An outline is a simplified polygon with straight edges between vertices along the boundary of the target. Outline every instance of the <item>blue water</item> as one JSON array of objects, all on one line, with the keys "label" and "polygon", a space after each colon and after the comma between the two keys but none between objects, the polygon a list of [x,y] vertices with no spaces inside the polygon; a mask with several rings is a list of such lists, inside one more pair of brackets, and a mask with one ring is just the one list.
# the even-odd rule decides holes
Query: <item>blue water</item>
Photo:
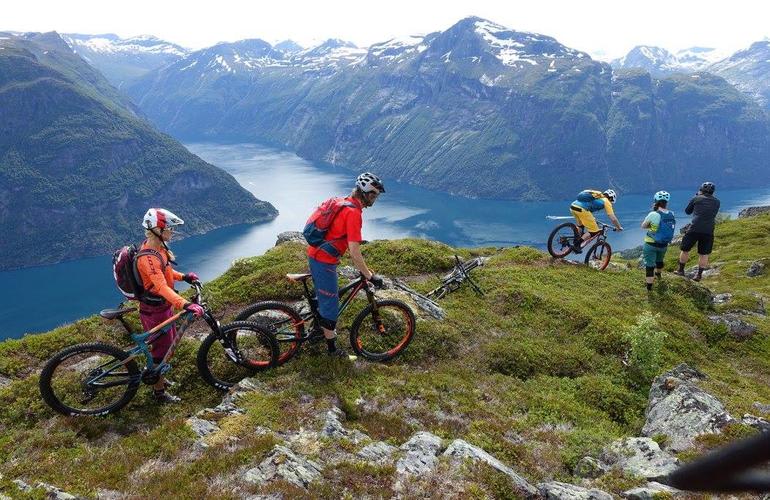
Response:
[{"label": "blue water", "polygon": [[[181,271],[196,271],[206,281],[221,274],[239,257],[258,255],[274,245],[277,233],[288,230],[299,230],[316,204],[329,196],[345,194],[350,191],[354,175],[347,171],[306,161],[293,154],[253,144],[222,145],[214,144],[187,144],[192,152],[229,172],[258,198],[270,201],[281,213],[270,223],[227,227],[172,243]],[[519,202],[467,199],[386,180],[387,191],[372,208],[364,210],[364,239],[395,238],[409,236],[430,238],[456,246],[504,246],[524,244],[543,248],[545,239],[558,220],[548,220],[546,216],[569,216],[567,202]],[[45,331],[118,304],[122,298],[113,284],[110,257],[102,256],[48,266],[0,272],[0,339],[20,337],[27,332]],[[638,246],[644,236],[639,224],[649,210],[650,196],[628,195],[619,199],[617,214],[626,231],[610,234],[610,243],[617,250]],[[770,204],[770,189],[719,191],[723,211],[735,215],[742,207]],[[694,192],[673,192],[671,208],[677,213],[680,227],[688,221],[682,210]],[[142,238],[138,221],[136,239]],[[305,262],[297,262],[297,270],[303,269]],[[378,263],[370,262],[375,271]]]}]

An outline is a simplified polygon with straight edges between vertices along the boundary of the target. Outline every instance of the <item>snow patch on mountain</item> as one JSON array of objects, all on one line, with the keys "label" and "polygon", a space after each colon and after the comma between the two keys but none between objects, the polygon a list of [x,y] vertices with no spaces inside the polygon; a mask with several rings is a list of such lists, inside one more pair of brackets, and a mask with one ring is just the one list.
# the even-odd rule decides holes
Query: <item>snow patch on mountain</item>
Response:
[{"label": "snow patch on mountain", "polygon": [[[546,58],[553,59],[561,57],[576,57],[580,59],[583,55],[579,52],[559,44],[552,38],[534,33],[514,31],[492,22],[485,20],[478,20],[474,23],[475,31],[489,46],[494,52],[496,56],[504,65],[514,67],[522,67],[517,63],[526,63],[533,66],[538,65],[537,58]],[[543,51],[533,49],[539,46]]]},{"label": "snow patch on mountain", "polygon": [[189,51],[177,45],[170,43],[149,35],[143,35],[125,39],[112,35],[89,35],[65,34],[61,36],[75,52],[96,53],[100,54],[137,53],[160,54],[182,57],[186,56]]}]

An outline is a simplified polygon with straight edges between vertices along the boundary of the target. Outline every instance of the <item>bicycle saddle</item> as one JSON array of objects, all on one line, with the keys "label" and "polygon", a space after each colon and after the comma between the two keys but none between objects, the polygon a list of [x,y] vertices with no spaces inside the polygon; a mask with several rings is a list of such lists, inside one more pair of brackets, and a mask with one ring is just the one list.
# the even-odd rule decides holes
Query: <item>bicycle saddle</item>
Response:
[{"label": "bicycle saddle", "polygon": [[99,312],[100,316],[106,319],[111,320],[121,317],[126,314],[131,312],[136,311],[136,308],[130,307],[132,308],[112,309],[106,309]]},{"label": "bicycle saddle", "polygon": [[307,280],[312,275],[309,273],[290,273],[286,275],[288,279],[298,282]]}]

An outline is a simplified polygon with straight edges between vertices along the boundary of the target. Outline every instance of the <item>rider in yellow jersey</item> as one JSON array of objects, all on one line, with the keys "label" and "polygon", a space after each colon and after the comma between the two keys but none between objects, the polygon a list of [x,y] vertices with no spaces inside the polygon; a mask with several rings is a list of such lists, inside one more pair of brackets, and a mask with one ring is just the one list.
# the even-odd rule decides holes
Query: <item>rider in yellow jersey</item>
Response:
[{"label": "rider in yellow jersey", "polygon": [[595,190],[587,190],[581,191],[571,205],[570,210],[576,220],[577,226],[581,229],[582,235],[582,242],[579,248],[574,248],[575,253],[581,253],[586,241],[599,231],[599,228],[593,213],[600,210],[604,210],[618,231],[622,231],[623,229],[614,213],[613,204],[617,198],[616,192],[610,188],[603,192]]}]

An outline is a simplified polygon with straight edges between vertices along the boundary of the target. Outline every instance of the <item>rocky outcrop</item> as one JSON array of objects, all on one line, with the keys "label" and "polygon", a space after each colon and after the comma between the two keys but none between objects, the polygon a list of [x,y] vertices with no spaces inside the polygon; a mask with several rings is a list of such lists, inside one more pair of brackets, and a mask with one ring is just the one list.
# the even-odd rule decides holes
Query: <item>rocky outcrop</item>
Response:
[{"label": "rocky outcrop", "polygon": [[648,480],[662,481],[678,467],[679,460],[669,453],[662,450],[657,442],[649,438],[639,437],[632,437],[615,441],[602,453],[602,461],[609,467],[619,468],[624,472],[633,476],[642,477]]},{"label": "rocky outcrop", "polygon": [[333,439],[347,439],[356,444],[369,438],[358,430],[349,430],[344,427],[341,421],[345,414],[337,407],[334,407],[326,413],[324,425],[320,433],[321,436]]},{"label": "rocky outcrop", "polygon": [[612,500],[612,495],[606,492],[596,489],[589,489],[571,484],[553,481],[553,482],[542,483],[538,485],[538,489],[542,496],[547,500]]},{"label": "rocky outcrop", "polygon": [[321,478],[322,465],[296,454],[287,447],[280,445],[276,445],[268,456],[258,466],[247,471],[242,478],[246,481],[252,483],[261,484],[278,479],[284,480],[301,488],[305,488],[314,481]]},{"label": "rocky outcrop", "polygon": [[751,264],[747,270],[746,275],[749,277],[757,277],[763,275],[765,270],[766,264],[762,261],[756,261]]},{"label": "rocky outcrop", "polygon": [[358,452],[356,455],[366,461],[378,464],[382,464],[389,463],[394,455],[399,449],[382,441],[378,441],[367,445]]},{"label": "rocky outcrop", "polygon": [[416,433],[405,443],[399,448],[406,453],[396,464],[396,469],[399,474],[408,475],[421,475],[432,471],[435,467],[438,461],[437,456],[442,447],[441,439],[430,432],[421,431]]},{"label": "rocky outcrop", "polygon": [[682,495],[681,491],[666,485],[656,482],[650,482],[645,486],[636,488],[623,492],[622,496],[627,499],[632,500],[652,500],[663,497],[665,498]]},{"label": "rocky outcrop", "polygon": [[599,460],[592,457],[583,457],[576,465],[573,472],[576,477],[592,479],[600,476],[607,472],[608,467]]},{"label": "rocky outcrop", "polygon": [[751,337],[757,330],[756,326],[746,322],[737,315],[735,314],[729,313],[722,315],[710,315],[709,320],[716,324],[721,324],[725,325],[732,336],[739,340],[744,340]]},{"label": "rocky outcrop", "polygon": [[10,384],[12,381],[11,379],[2,375],[0,375],[0,388],[2,388]]},{"label": "rocky outcrop", "polygon": [[707,377],[697,370],[685,364],[681,364],[675,368],[661,375],[654,380],[650,392],[648,406],[645,413],[646,420],[641,435],[649,437],[663,434],[668,438],[666,448],[671,451],[681,451],[692,446],[694,438],[705,433],[719,433],[727,424],[736,421],[726,411],[720,401],[697,386],[697,382],[703,380]]},{"label": "rocky outcrop", "polygon": [[519,493],[532,497],[537,495],[538,490],[510,468],[480,448],[470,444],[463,440],[457,439],[450,444],[442,455],[457,460],[463,460],[468,459],[474,462],[481,462],[486,464],[504,474],[512,481]]},{"label": "rocky outcrop", "polygon": [[289,242],[299,242],[303,244],[307,244],[302,232],[296,231],[286,231],[278,234],[277,239],[275,246],[281,245],[281,244]]},{"label": "rocky outcrop", "polygon": [[738,218],[746,218],[756,216],[761,214],[770,213],[770,206],[760,206],[756,207],[749,207],[741,210],[738,215]]},{"label": "rocky outcrop", "polygon": [[770,432],[770,422],[766,419],[749,414],[744,414],[741,420],[742,424],[750,426],[757,430],[761,432]]},{"label": "rocky outcrop", "polygon": [[712,298],[712,304],[715,305],[721,305],[726,303],[732,300],[733,294],[727,293],[721,293],[719,294],[715,294]]}]

